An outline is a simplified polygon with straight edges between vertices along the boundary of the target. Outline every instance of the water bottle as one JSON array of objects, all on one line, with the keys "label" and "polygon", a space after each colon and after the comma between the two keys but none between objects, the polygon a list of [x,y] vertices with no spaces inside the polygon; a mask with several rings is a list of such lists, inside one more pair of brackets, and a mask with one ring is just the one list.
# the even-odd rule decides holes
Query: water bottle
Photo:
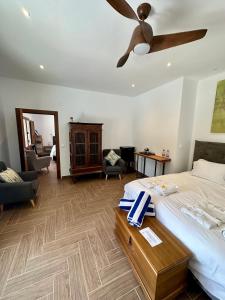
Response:
[{"label": "water bottle", "polygon": [[167,148],[166,154],[166,158],[169,158],[170,154],[169,150]]}]

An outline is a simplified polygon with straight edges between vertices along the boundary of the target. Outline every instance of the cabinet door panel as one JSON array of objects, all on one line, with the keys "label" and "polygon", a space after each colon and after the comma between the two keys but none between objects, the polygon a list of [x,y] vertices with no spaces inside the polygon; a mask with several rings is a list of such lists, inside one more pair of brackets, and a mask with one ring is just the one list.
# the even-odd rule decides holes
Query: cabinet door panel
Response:
[{"label": "cabinet door panel", "polygon": [[75,142],[75,144],[85,144],[85,138],[86,132],[84,131],[80,132],[74,132]]},{"label": "cabinet door panel", "polygon": [[76,155],[84,155],[86,151],[85,148],[85,144],[75,144],[75,149]]},{"label": "cabinet door panel", "polygon": [[99,151],[99,145],[97,144],[90,144],[90,154],[93,155],[98,155]]},{"label": "cabinet door panel", "polygon": [[81,167],[86,165],[86,163],[85,156],[83,155],[77,155],[75,159],[75,166],[77,167]]},{"label": "cabinet door panel", "polygon": [[73,132],[72,133],[72,138],[73,156],[73,168],[82,167],[86,166],[87,164],[87,158],[86,135],[86,131],[75,131]]},{"label": "cabinet door panel", "polygon": [[89,132],[89,139],[88,156],[88,161],[90,165],[97,165],[101,164],[101,132],[99,131],[94,131],[94,130]]}]

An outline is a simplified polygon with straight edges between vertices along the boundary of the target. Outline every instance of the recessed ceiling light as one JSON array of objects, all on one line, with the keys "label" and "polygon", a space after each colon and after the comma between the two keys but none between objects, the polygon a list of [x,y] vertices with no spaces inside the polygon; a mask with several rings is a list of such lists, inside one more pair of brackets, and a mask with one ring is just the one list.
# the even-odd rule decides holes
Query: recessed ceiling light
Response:
[{"label": "recessed ceiling light", "polygon": [[171,67],[172,63],[170,62],[168,62],[167,65],[167,67]]},{"label": "recessed ceiling light", "polygon": [[131,86],[133,89],[135,86],[134,82]]},{"label": "recessed ceiling light", "polygon": [[40,65],[40,69],[44,70],[44,66],[42,65]]},{"label": "recessed ceiling light", "polygon": [[29,11],[24,8],[21,9],[21,10],[23,14],[26,18],[30,18],[30,14]]}]

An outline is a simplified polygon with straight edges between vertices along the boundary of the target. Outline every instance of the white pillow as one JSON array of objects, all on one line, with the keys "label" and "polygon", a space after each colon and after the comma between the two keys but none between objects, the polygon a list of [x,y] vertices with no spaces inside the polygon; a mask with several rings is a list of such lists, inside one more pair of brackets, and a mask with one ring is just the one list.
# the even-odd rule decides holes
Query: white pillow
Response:
[{"label": "white pillow", "polygon": [[202,159],[198,159],[200,160],[194,162],[193,166],[192,175],[195,176],[203,178],[216,183],[218,184],[225,185],[225,164],[221,164],[207,161]]},{"label": "white pillow", "polygon": [[0,177],[1,181],[5,182],[6,183],[15,183],[15,182],[19,183],[23,182],[22,178],[13,170],[9,168],[6,168],[8,169],[0,173]]},{"label": "white pillow", "polygon": [[111,150],[105,158],[108,162],[109,161],[112,166],[114,166],[116,163],[121,157],[114,152],[114,150]]}]

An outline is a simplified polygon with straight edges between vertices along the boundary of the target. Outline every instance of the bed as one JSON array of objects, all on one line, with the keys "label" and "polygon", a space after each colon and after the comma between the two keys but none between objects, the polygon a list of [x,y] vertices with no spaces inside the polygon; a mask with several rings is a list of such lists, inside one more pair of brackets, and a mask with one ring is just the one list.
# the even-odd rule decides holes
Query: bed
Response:
[{"label": "bed", "polygon": [[56,161],[56,145],[53,145],[52,149],[51,150],[50,155],[52,159],[52,160]]},{"label": "bed", "polygon": [[[191,175],[191,172],[182,172],[184,173],[166,175],[153,178],[146,178],[133,181],[125,185],[125,193],[124,197],[130,199],[135,199],[138,195],[140,191],[149,191],[149,183],[153,180],[165,183],[176,183],[179,187],[179,192],[165,197],[153,193],[152,198],[156,208],[156,218],[163,224],[192,251],[193,257],[190,261],[189,268],[209,295],[215,299],[225,299],[225,240],[219,228],[210,230],[206,229],[188,216],[182,213],[180,208],[187,203],[194,205],[197,203],[203,203],[209,201],[225,209],[225,185],[216,184],[208,180],[197,177]],[[220,163],[225,163],[225,144],[204,142],[196,141],[193,162],[201,158],[210,161]]]}]

